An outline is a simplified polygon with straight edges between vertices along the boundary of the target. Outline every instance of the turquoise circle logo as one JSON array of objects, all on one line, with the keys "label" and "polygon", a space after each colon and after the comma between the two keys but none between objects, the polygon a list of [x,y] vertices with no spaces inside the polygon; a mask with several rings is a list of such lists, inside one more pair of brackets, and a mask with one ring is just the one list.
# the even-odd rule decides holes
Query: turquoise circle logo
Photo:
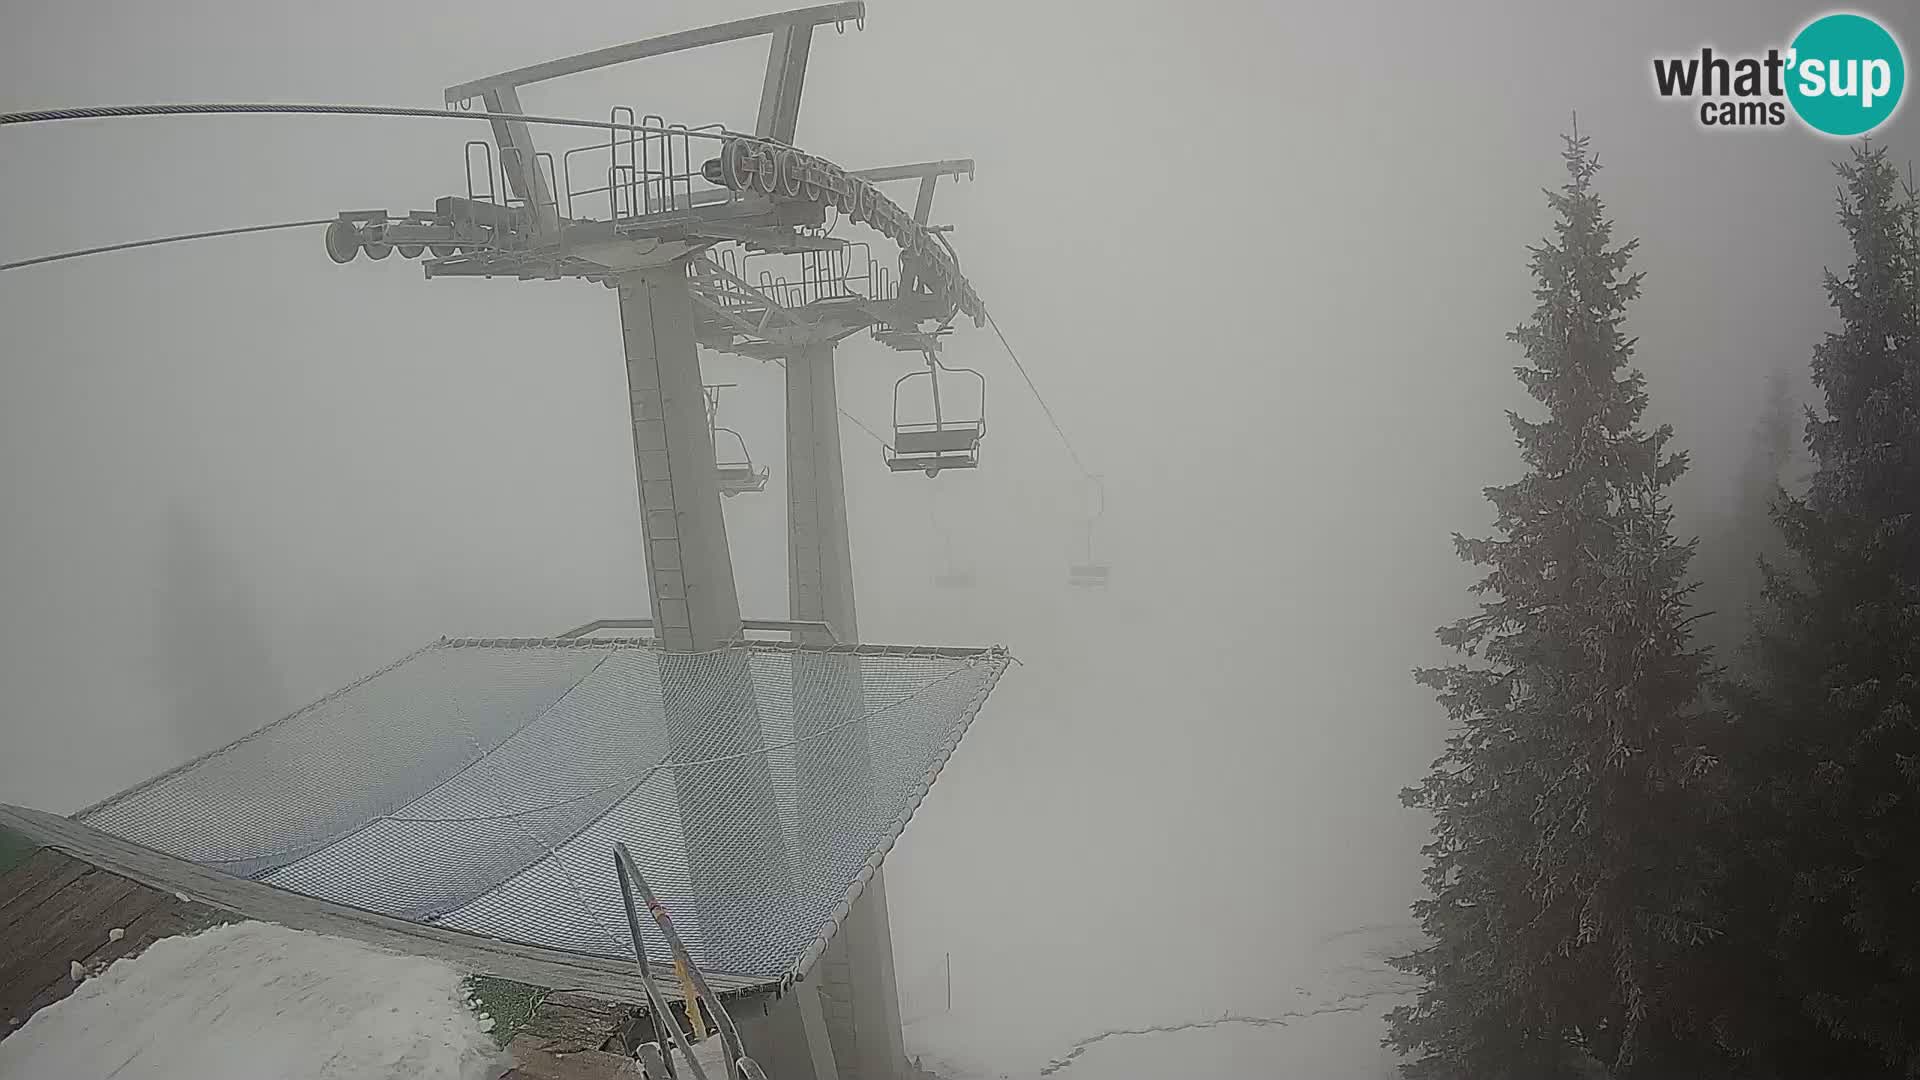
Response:
[{"label": "turquoise circle logo", "polygon": [[1849,137],[1870,133],[1894,114],[1904,90],[1904,60],[1897,40],[1877,22],[1859,14],[1842,13],[1823,16],[1804,27],[1791,43],[1788,63],[1791,73],[1786,93],[1796,114],[1813,129],[1830,136]]}]

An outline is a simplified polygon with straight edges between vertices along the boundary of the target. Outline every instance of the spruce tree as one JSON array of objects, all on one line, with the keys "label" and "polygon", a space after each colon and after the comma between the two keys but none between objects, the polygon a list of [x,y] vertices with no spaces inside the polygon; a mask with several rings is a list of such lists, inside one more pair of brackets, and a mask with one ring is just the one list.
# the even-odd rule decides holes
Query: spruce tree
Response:
[{"label": "spruce tree", "polygon": [[1755,673],[1731,694],[1739,721],[1725,755],[1743,798],[1733,828],[1743,866],[1733,885],[1742,901],[1766,912],[1764,946],[1770,969],[1769,1000],[1786,1011],[1770,1016],[1760,1001],[1746,1028],[1756,1059],[1818,1064],[1823,1075],[1920,1077],[1920,343],[1916,342],[1920,257],[1915,241],[1916,202],[1882,149],[1862,148],[1843,166],[1839,217],[1852,242],[1853,260],[1844,277],[1828,272],[1825,287],[1842,325],[1815,348],[1811,371],[1825,408],[1809,412],[1805,440],[1817,466],[1806,495],[1779,499],[1774,512],[1790,556],[1768,573],[1767,608],[1755,634]]},{"label": "spruce tree", "polygon": [[1621,324],[1642,279],[1626,270],[1638,242],[1617,245],[1593,181],[1599,166],[1576,129],[1563,152],[1569,180],[1547,196],[1558,218],[1554,237],[1530,250],[1537,306],[1530,321],[1509,335],[1525,355],[1515,374],[1547,414],[1540,421],[1507,414],[1527,469],[1520,481],[1484,492],[1498,513],[1494,539],[1453,538],[1461,558],[1488,571],[1476,587],[1480,611],[1437,632],[1466,662],[1415,673],[1434,690],[1456,728],[1430,774],[1402,800],[1434,815],[1423,899],[1413,906],[1429,941],[1395,965],[1426,980],[1417,1001],[1391,1012],[1388,1044],[1414,1057],[1403,1072],[1413,1079],[1539,1080],[1604,1072],[1616,1077],[1672,1075],[1689,1040],[1679,981],[1689,949],[1712,936],[1700,875],[1690,866],[1695,782],[1711,771],[1694,732],[1707,661],[1688,644],[1685,576],[1692,548],[1673,539],[1668,488],[1685,468],[1685,456],[1666,452],[1672,431],[1639,427],[1648,398]]},{"label": "spruce tree", "polygon": [[1771,517],[1774,503],[1782,495],[1793,461],[1795,408],[1790,374],[1783,369],[1769,374],[1765,404],[1755,424],[1745,458],[1732,488],[1730,504],[1713,524],[1709,542],[1704,545],[1694,565],[1700,585],[1700,640],[1711,646],[1722,663],[1743,668],[1743,651],[1751,626],[1751,614],[1763,601],[1762,561],[1777,562],[1784,551],[1779,532]]}]

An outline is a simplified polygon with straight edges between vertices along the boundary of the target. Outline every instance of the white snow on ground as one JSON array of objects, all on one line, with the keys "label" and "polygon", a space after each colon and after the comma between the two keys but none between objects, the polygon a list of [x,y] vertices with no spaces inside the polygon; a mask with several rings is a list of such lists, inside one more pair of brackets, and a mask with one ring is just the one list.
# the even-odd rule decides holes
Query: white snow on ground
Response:
[{"label": "white snow on ground", "polygon": [[[947,1080],[1160,1080],[1177,1075],[1185,1080],[1235,1080],[1248,1076],[1309,1077],[1315,1080],[1385,1080],[1395,1076],[1396,1057],[1380,1046],[1386,1010],[1409,999],[1417,983],[1386,965],[1386,957],[1408,951],[1416,943],[1412,927],[1361,927],[1323,939],[1294,979],[1274,973],[1275,985],[1292,987],[1268,1000],[1210,1016],[1187,1016],[1178,995],[1143,993],[1124,1021],[1068,1037],[1054,1036],[1045,1057],[1034,1049],[1033,1016],[1016,1016],[1017,1029],[1003,1015],[963,1011],[925,1016],[906,1025],[907,1051],[929,1071]],[[1143,990],[1160,989],[1152,980],[1143,980]]]},{"label": "white snow on ground", "polygon": [[465,1005],[461,975],[439,962],[383,953],[350,941],[250,921],[157,942],[138,957],[120,960],[0,1042],[0,1078],[11,1080],[214,1080],[493,1080],[508,1063]]}]

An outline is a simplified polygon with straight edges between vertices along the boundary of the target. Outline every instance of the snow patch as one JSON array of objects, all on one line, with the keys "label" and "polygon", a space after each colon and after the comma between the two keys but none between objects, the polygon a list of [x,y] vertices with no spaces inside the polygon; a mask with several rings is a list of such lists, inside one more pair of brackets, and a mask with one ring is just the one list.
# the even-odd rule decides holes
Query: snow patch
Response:
[{"label": "snow patch", "polygon": [[250,921],[159,941],[137,958],[122,959],[83,983],[66,999],[37,1013],[0,1044],[0,1077],[82,1080],[137,1076],[157,1080],[414,1080],[495,1080],[508,1064],[464,1002],[462,976],[439,962],[380,952],[353,942]]},{"label": "snow patch", "polygon": [[[1275,971],[1266,999],[1249,1002],[1251,1008],[1197,1016],[1180,1016],[1184,1003],[1177,994],[1142,994],[1112,1019],[1133,1021],[1061,1038],[1044,1058],[1034,1048],[1032,1017],[992,1011],[937,1013],[915,1020],[905,1028],[908,1058],[918,1058],[925,1070],[944,1080],[1153,1080],[1176,1076],[1188,1080],[1256,1076],[1311,1077],[1315,1080],[1379,1080],[1396,1075],[1397,1059],[1380,1046],[1385,1011],[1416,993],[1418,982],[1390,967],[1385,958],[1406,953],[1419,944],[1418,927],[1392,924],[1351,928],[1317,941],[1309,958],[1290,971]],[[1049,1025],[1058,1027],[1060,1017],[1050,1014]]]}]

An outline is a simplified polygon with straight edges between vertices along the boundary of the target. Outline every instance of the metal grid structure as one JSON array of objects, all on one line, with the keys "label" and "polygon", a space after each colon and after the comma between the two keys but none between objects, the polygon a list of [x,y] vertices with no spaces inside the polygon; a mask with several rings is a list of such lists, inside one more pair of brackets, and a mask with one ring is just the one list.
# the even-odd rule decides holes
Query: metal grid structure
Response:
[{"label": "metal grid structure", "polygon": [[[336,262],[390,257],[422,258],[426,276],[596,281],[616,289],[623,274],[670,265],[684,268],[701,314],[697,340],[708,348],[766,360],[863,331],[897,351],[932,353],[958,316],[982,324],[986,311],[940,227],[929,222],[939,178],[973,175],[973,162],[962,158],[851,171],[792,144],[813,28],[864,24],[864,4],[846,0],[599,49],[447,88],[447,108],[486,115],[494,138],[465,143],[463,193],[438,199],[430,211],[343,211],[328,230],[327,251]],[[518,91],[549,80],[712,44],[761,36],[773,39],[759,117],[751,135],[716,124],[687,126],[622,105],[608,110],[603,139],[554,151],[535,149],[530,123],[577,122],[525,116]],[[863,225],[897,248],[897,258],[875,258],[869,246],[836,234],[843,224]],[[892,202],[879,185],[912,180],[919,186],[911,212]]]},{"label": "metal grid structure", "polygon": [[[935,351],[956,315],[982,311],[941,233],[923,221],[931,211],[933,183],[943,176],[972,175],[972,161],[958,160],[848,173],[816,158],[797,166],[821,175],[810,199],[796,181],[796,195],[718,184],[708,175],[702,149],[719,154],[733,135],[717,124],[693,128],[615,107],[606,140],[533,157],[544,201],[513,195],[509,162],[487,140],[469,140],[464,149],[465,194],[437,199],[434,209],[394,215],[382,210],[342,212],[327,244],[336,261],[350,261],[361,252],[378,261],[397,251],[406,259],[421,258],[426,276],[598,281],[612,286],[620,273],[662,251],[686,256],[690,283],[701,309],[700,342],[711,349],[768,360],[797,345],[836,340],[863,331],[887,346],[904,351]],[[862,222],[901,243],[895,259],[878,258],[869,243],[835,235],[850,221]],[[922,183],[913,218],[889,202],[874,184],[914,179]],[[542,220],[560,240],[543,242]],[[825,186],[829,173],[841,192]]]},{"label": "metal grid structure", "polygon": [[[665,903],[702,969],[774,980],[799,977],[811,965],[927,791],[1010,659],[1003,650],[935,650],[880,646],[816,647],[748,641],[714,653],[674,655],[640,638],[440,641],[266,728],[83,812],[81,822],[172,855],[284,889],[406,920],[607,958],[631,957],[617,881],[608,873],[615,841],[624,842]],[[719,747],[674,729],[674,696],[702,698],[707,732],[730,730],[726,720],[753,717],[760,737],[750,745]],[[786,867],[780,880],[731,881],[721,896],[692,867],[728,864],[737,845],[742,865]],[[728,718],[710,712],[743,682],[751,687]],[[738,811],[689,828],[688,806]],[[755,819],[770,800],[778,828]],[[684,789],[706,792],[706,802],[688,802]]]}]

